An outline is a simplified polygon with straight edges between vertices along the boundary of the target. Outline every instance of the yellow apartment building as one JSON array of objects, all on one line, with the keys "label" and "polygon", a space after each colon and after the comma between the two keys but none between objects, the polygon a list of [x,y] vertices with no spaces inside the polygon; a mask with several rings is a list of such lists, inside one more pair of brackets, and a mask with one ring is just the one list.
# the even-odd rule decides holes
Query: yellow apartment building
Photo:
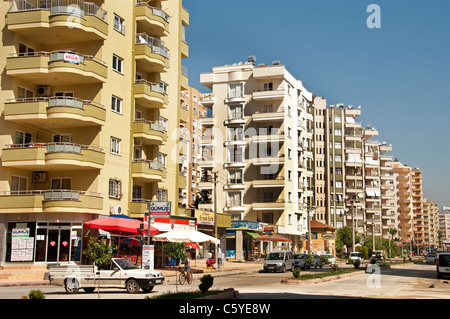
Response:
[{"label": "yellow apartment building", "polygon": [[[142,219],[148,201],[171,201],[173,214],[185,214],[178,207],[179,190],[186,188],[186,177],[180,174],[179,163],[181,157],[186,154],[186,148],[179,140],[179,123],[187,123],[188,115],[180,106],[180,91],[188,89],[187,72],[181,61],[190,54],[186,39],[186,28],[189,24],[189,14],[180,0],[125,1],[95,0],[90,2],[69,0],[11,0],[0,3],[1,21],[3,26],[0,65],[2,70],[0,136],[0,263],[15,261],[42,262],[79,261],[83,235],[83,222],[106,215],[123,214]],[[17,229],[28,229],[29,241],[26,249],[21,251],[11,243]]]}]

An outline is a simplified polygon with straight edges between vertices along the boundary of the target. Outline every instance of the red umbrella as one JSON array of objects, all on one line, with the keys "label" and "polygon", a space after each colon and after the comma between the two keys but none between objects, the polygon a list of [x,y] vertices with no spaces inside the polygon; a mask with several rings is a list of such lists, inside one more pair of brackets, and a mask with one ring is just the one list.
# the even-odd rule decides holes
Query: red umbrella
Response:
[{"label": "red umbrella", "polygon": [[[112,217],[104,217],[89,221],[84,223],[84,228],[90,228],[99,229],[120,235],[125,235],[148,234],[148,224],[144,222],[131,218],[124,218],[116,217],[110,216]],[[159,233],[158,229],[151,226],[150,235],[155,235]]]},{"label": "red umbrella", "polygon": [[188,242],[190,243],[186,243],[186,246],[190,247],[194,249],[200,249],[199,245],[196,243]]}]

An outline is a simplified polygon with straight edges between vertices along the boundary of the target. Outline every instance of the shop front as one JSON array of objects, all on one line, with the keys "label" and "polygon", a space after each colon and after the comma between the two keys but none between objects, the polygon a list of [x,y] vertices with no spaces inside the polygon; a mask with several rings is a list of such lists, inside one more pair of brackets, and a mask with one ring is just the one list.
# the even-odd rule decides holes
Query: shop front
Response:
[{"label": "shop front", "polygon": [[259,222],[253,221],[231,221],[231,227],[227,228],[226,233],[226,258],[234,260],[252,260],[256,258],[260,255],[261,249],[260,245],[253,239],[260,236],[262,232],[262,226]]},{"label": "shop front", "polygon": [[[231,227],[231,216],[227,214],[210,212],[210,211],[195,210],[194,214],[197,220],[197,230],[220,240],[219,249],[219,253],[225,253],[227,246],[226,247],[227,241],[226,236],[227,232],[227,228]],[[209,258],[214,256],[215,245],[211,244],[201,244],[198,252],[198,258]],[[217,216],[217,234],[215,234],[215,216]]]},{"label": "shop front", "polygon": [[306,253],[311,251],[311,253],[318,254],[323,254],[328,252],[336,256],[336,236],[335,234],[336,228],[330,226],[326,224],[316,221],[311,221],[311,240],[304,238],[304,249],[302,252]]},{"label": "shop front", "polygon": [[3,230],[4,237],[0,239],[0,243],[1,263],[58,263],[71,262],[80,263],[82,259],[81,248],[82,250],[83,228],[83,215],[76,215],[73,221],[74,215],[70,214],[5,214],[1,216],[0,226]]}]

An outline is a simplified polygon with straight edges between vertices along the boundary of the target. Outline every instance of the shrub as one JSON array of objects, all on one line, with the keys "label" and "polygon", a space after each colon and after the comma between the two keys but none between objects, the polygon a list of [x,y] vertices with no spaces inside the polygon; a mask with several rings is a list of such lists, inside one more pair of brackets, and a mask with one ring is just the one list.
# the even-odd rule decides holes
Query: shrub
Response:
[{"label": "shrub", "polygon": [[301,274],[301,270],[300,267],[295,267],[293,271],[293,274],[294,278],[299,278]]},{"label": "shrub", "polygon": [[337,272],[339,270],[339,266],[336,264],[332,264],[331,267],[331,272]]},{"label": "shrub", "polygon": [[204,276],[200,278],[201,283],[199,286],[199,288],[203,294],[206,294],[208,290],[208,289],[212,287],[214,278],[210,275],[204,275]]},{"label": "shrub", "polygon": [[[45,299],[45,297],[44,293],[40,290],[31,290],[28,295],[28,298],[29,299]],[[24,298],[25,296],[21,298],[23,298],[23,299],[27,299],[27,298]]]},{"label": "shrub", "polygon": [[359,268],[360,264],[360,261],[358,260],[354,260],[350,259],[350,263],[354,266],[355,269]]}]

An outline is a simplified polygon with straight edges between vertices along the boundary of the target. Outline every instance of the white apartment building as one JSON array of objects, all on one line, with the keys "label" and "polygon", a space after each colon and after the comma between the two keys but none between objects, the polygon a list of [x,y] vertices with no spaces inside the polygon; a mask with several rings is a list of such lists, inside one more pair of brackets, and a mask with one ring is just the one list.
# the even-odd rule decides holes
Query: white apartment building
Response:
[{"label": "white apartment building", "polygon": [[[286,68],[277,61],[270,65],[261,64],[256,65],[254,57],[249,57],[248,61],[213,68],[212,72],[200,74],[200,82],[213,91],[208,96],[208,104],[212,109],[212,117],[203,123],[205,129],[202,142],[202,161],[198,164],[208,174],[215,177],[215,181],[200,183],[199,190],[210,190],[210,200],[203,209],[210,209],[230,214],[233,221],[249,221],[257,224],[259,228],[271,225],[277,233],[292,240],[293,250],[306,249],[301,237],[308,231],[308,220],[307,211],[313,212],[313,116],[311,112],[312,94]],[[235,248],[236,258],[240,259],[242,254],[253,250],[246,243],[245,232],[237,230],[233,241],[227,242],[227,251]],[[268,247],[260,247],[261,251],[265,251]]]}]

